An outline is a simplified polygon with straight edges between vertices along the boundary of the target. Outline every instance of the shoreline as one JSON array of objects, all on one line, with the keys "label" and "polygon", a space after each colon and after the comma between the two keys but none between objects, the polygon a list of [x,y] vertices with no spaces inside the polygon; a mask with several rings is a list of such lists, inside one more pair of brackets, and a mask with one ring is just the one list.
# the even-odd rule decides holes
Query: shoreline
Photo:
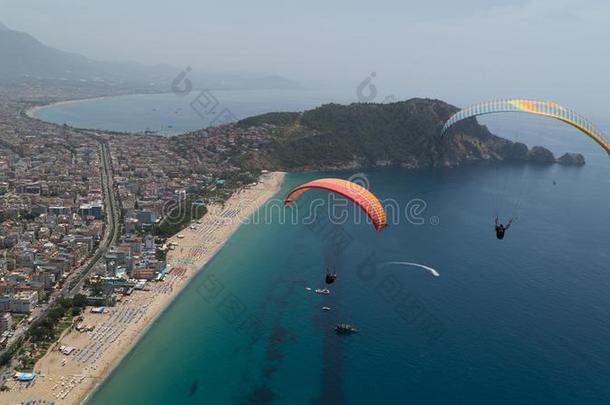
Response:
[{"label": "shoreline", "polygon": [[68,128],[77,131],[81,131],[102,132],[108,134],[124,135],[128,136],[132,135],[139,136],[160,137],[169,138],[190,133],[197,130],[206,129],[204,127],[182,132],[172,133],[157,132],[151,133],[147,133],[144,131],[138,131],[114,130],[102,128],[86,127],[79,127],[64,123],[49,121],[35,115],[37,111],[63,105],[75,104],[81,102],[100,100],[117,97],[137,96],[156,95],[160,95],[173,94],[170,92],[162,92],[158,93],[154,93],[130,93],[87,97],[78,99],[72,99],[57,101],[41,105],[36,105],[28,107],[21,111],[21,114],[31,120],[34,120],[45,124],[57,126],[67,125]]},{"label": "shoreline", "polygon": [[[108,307],[105,314],[91,314],[88,307],[83,314],[83,324],[96,326],[92,332],[81,333],[73,329],[62,336],[36,364],[34,369],[39,375],[32,386],[26,389],[26,383],[7,382],[12,391],[0,392],[0,402],[13,404],[29,400],[45,400],[65,404],[79,404],[89,400],[179,295],[189,283],[222,248],[239,227],[280,190],[285,176],[285,172],[271,172],[262,175],[256,185],[235,192],[224,205],[209,206],[209,211],[193,228],[189,226],[167,240],[178,244],[175,249],[168,252],[167,263],[172,269],[162,282],[148,282],[149,291],[134,291],[132,295],[126,296],[114,307]],[[75,354],[65,355],[55,349],[61,345],[75,347]]]},{"label": "shoreline", "polygon": [[58,106],[65,105],[73,104],[84,101],[93,100],[105,99],[105,98],[122,96],[127,94],[121,94],[123,95],[109,96],[100,96],[88,97],[77,99],[73,99],[57,101],[42,105],[37,105],[26,108],[24,112],[26,116],[33,119],[42,121],[51,124],[58,125],[62,125],[57,123],[42,120],[42,119],[33,115],[40,110]]},{"label": "shoreline", "polygon": [[56,101],[47,104],[30,106],[22,110],[22,114],[29,119],[41,122],[46,124],[58,126],[66,125],[71,129],[78,131],[88,131],[101,132],[109,134],[126,135],[144,135],[153,137],[158,136],[167,138],[182,135],[205,128],[205,127],[195,129],[182,132],[172,133],[167,133],[157,132],[148,134],[143,131],[137,131],[115,130],[103,128],[84,127],[69,125],[71,124],[49,121],[45,120],[35,115],[38,111],[58,106],[74,104],[82,102],[100,100],[117,97],[137,96],[158,95],[163,95],[174,94],[170,92],[156,92],[152,93],[129,93],[121,94],[86,97],[78,99],[71,99]]},{"label": "shoreline", "polygon": [[[158,136],[169,138],[190,133],[208,128],[208,126],[195,127],[191,129],[186,129],[179,132],[171,132],[157,131],[153,133],[146,133],[146,129],[136,130],[126,130],[75,126],[62,122],[58,122],[48,121],[35,115],[38,111],[54,107],[79,103],[83,102],[101,100],[110,98],[136,96],[167,95],[174,94],[171,90],[165,91],[141,92],[130,92],[115,94],[110,94],[95,96],[89,96],[80,98],[55,101],[40,105],[31,105],[21,110],[21,114],[27,118],[47,124],[59,126],[66,125],[73,130],[82,131],[96,131],[113,134],[126,135],[135,135]],[[313,89],[276,89],[272,88],[268,89],[234,88],[224,88],[193,88],[191,91],[195,93],[207,90],[217,92],[245,92],[268,91],[317,91]]]}]

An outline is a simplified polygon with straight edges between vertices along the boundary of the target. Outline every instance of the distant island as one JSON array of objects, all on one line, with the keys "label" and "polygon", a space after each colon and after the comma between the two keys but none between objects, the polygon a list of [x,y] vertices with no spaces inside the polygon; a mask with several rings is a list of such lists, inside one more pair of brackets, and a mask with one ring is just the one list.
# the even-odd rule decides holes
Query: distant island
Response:
[{"label": "distant island", "polygon": [[389,104],[357,103],[347,105],[329,104],[301,113],[296,112],[270,113],[248,118],[221,128],[201,130],[171,138],[169,142],[175,145],[185,159],[196,161],[209,152],[209,143],[203,144],[195,140],[200,137],[228,135],[236,136],[240,145],[239,155],[231,158],[235,165],[250,171],[264,169],[284,171],[335,170],[391,166],[409,168],[438,167],[452,167],[473,162],[506,162],[557,163],[569,165],[581,165],[585,163],[583,155],[566,153],[557,160],[551,151],[541,146],[527,147],[524,143],[513,142],[497,136],[473,119],[459,123],[449,136],[440,137],[440,131],[444,123],[458,108],[439,100],[416,98]]}]

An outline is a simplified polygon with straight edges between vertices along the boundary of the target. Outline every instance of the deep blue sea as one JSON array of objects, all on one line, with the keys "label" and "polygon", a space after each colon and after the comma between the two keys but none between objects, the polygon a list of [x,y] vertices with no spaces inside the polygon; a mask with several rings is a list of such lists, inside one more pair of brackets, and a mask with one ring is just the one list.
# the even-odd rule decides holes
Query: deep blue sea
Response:
[{"label": "deep blue sea", "polygon": [[[549,146],[554,152],[577,151],[586,154],[586,167],[519,165],[476,165],[454,169],[374,170],[357,175],[377,195],[401,210],[384,232],[377,233],[353,211],[328,212],[328,204],[318,209],[314,223],[305,225],[309,203],[326,194],[314,191],[298,200],[296,224],[282,219],[296,210],[265,206],[254,220],[240,228],[210,263],[198,274],[88,402],[92,404],[270,404],[610,404],[610,216],[610,162],[607,155],[577,131],[553,122],[514,115],[483,120],[495,131],[510,139]],[[322,176],[352,177],[354,172],[290,174],[277,198],[299,183]],[[304,287],[321,287],[326,266],[336,269],[339,277],[329,296],[318,296]],[[496,240],[492,223],[497,212],[503,219],[518,217],[503,241]],[[337,322],[352,322],[360,333],[338,337],[332,329]],[[413,262],[433,267],[440,274],[439,278],[421,268],[386,264],[395,261]],[[347,214],[342,225],[329,220]],[[98,112],[95,119],[105,120],[103,112]]]}]

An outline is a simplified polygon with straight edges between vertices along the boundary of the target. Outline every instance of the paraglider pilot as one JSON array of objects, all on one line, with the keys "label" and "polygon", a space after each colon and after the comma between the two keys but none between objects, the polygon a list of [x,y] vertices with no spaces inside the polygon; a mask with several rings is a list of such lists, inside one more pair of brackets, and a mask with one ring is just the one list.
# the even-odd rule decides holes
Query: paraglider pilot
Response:
[{"label": "paraglider pilot", "polygon": [[337,275],[335,271],[335,273],[331,273],[330,269],[327,269],[327,274],[326,272],[325,280],[326,284],[331,284],[337,279]]},{"label": "paraglider pilot", "polygon": [[505,237],[505,233],[511,225],[514,219],[510,219],[508,223],[504,225],[500,223],[498,217],[496,217],[495,220],[495,230],[497,239],[501,240]]}]

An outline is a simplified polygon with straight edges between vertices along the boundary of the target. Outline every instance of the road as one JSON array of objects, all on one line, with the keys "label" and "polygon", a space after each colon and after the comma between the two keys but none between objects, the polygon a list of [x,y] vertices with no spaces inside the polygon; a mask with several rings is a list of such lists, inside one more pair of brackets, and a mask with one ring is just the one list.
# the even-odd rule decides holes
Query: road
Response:
[{"label": "road", "polygon": [[[100,149],[102,168],[102,186],[104,191],[104,195],[106,211],[106,231],[102,240],[98,246],[97,250],[92,257],[85,265],[81,266],[80,271],[76,272],[72,279],[68,278],[65,283],[61,291],[61,296],[65,296],[72,297],[80,291],[83,283],[88,277],[99,261],[105,254],[109,248],[115,244],[119,239],[121,227],[120,224],[120,209],[114,188],[113,177],[112,162],[108,142],[97,137],[96,138],[100,144]],[[78,280],[72,289],[70,287],[74,282],[74,280]]]},{"label": "road", "polygon": [[[60,297],[72,297],[79,292],[84,281],[95,267],[98,262],[105,254],[109,247],[113,246],[117,242],[120,235],[120,210],[118,201],[114,189],[112,164],[110,152],[107,141],[93,134],[86,133],[95,138],[99,143],[102,168],[102,186],[104,193],[106,220],[106,227],[103,238],[92,257],[69,275],[60,290],[54,291],[50,294],[48,303],[35,309],[30,315],[34,319],[46,314]],[[21,324],[7,343],[7,347],[16,341],[28,331],[29,327],[25,322]],[[69,287],[75,283],[74,287]]]}]

